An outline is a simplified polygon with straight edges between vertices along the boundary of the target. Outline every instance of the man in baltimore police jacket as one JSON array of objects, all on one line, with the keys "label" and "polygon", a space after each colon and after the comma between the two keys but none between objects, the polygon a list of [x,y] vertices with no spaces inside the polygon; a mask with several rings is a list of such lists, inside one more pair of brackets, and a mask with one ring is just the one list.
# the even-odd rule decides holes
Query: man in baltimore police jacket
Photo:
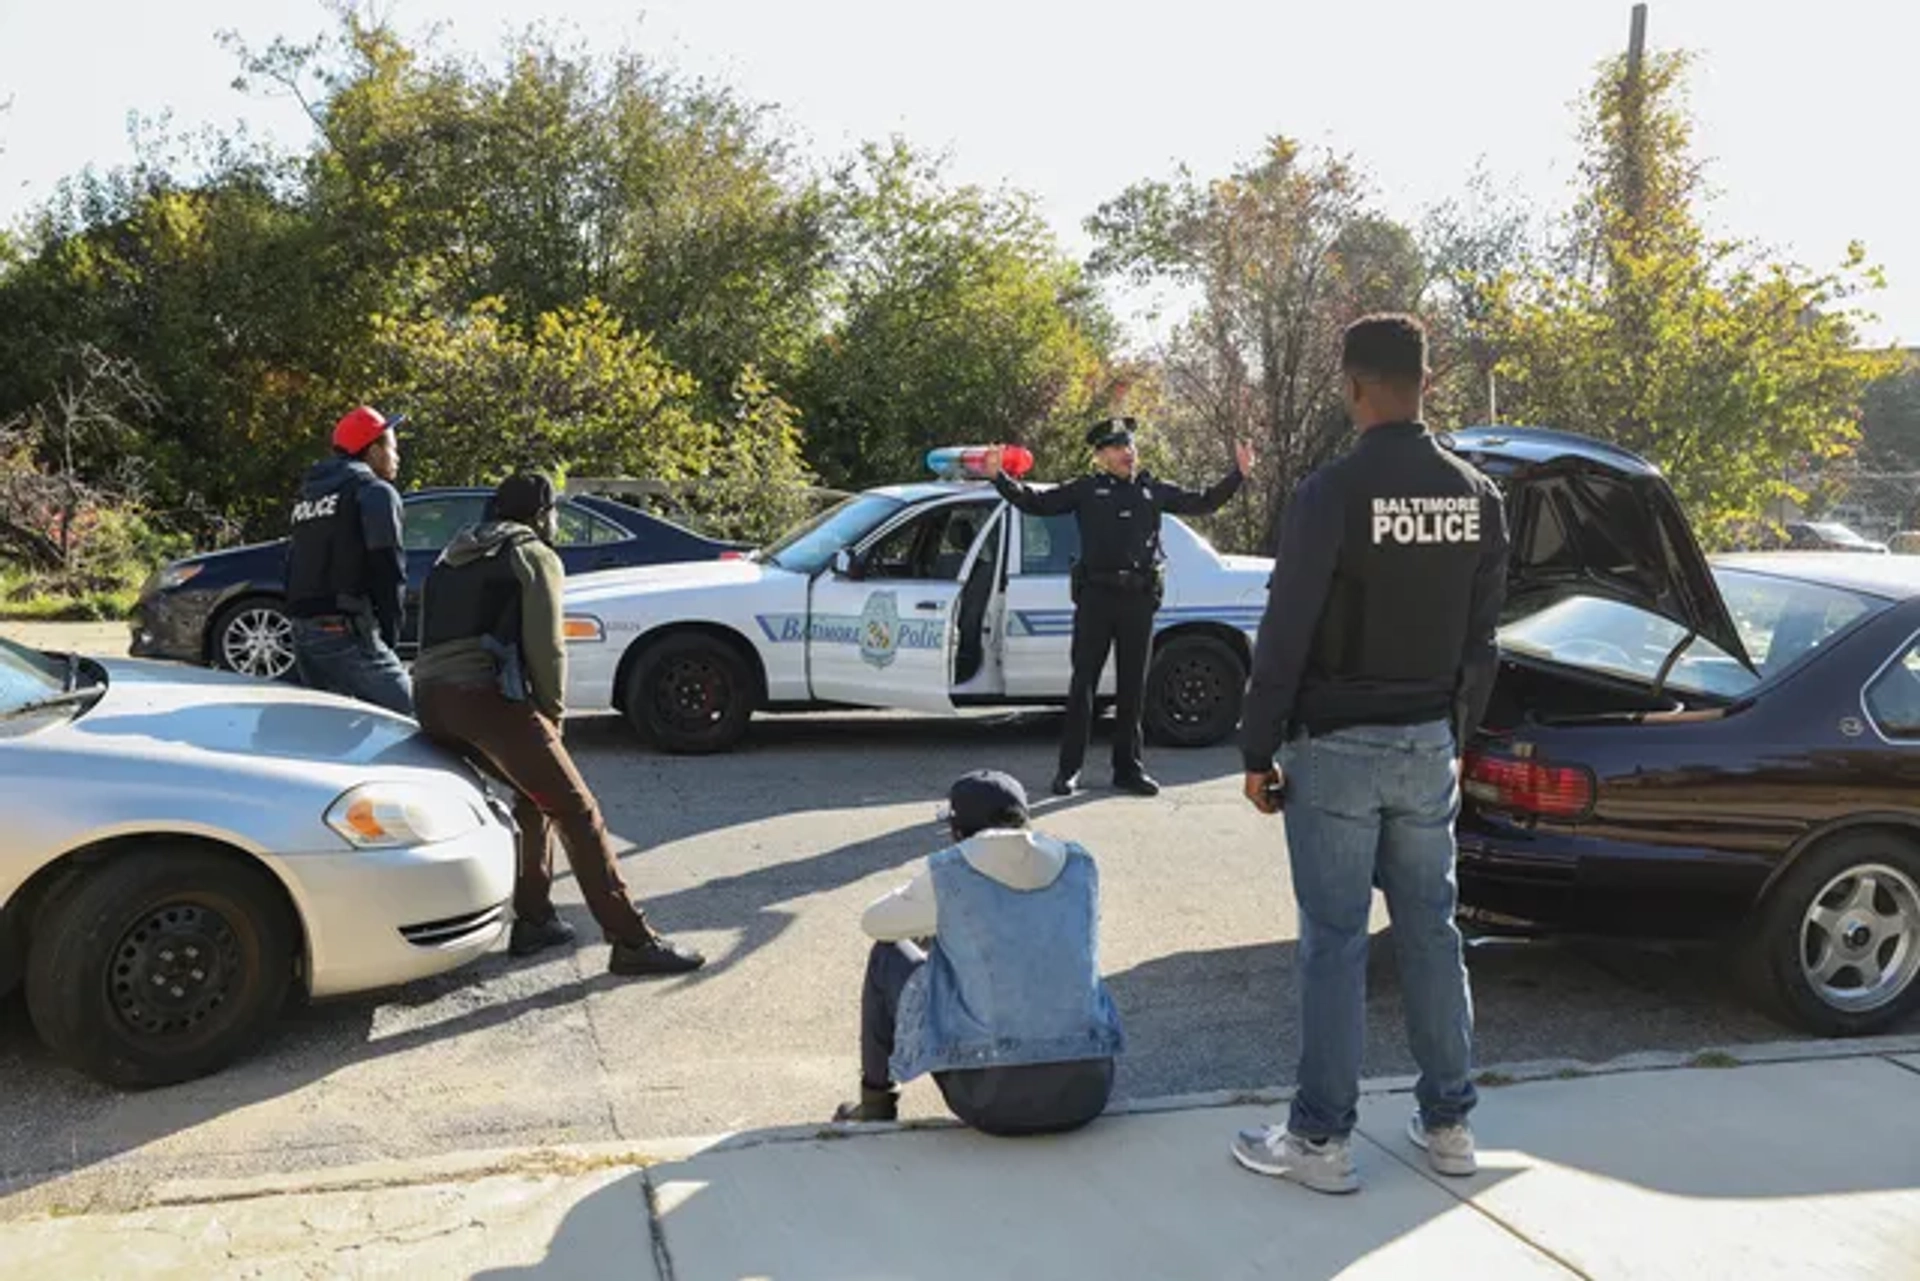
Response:
[{"label": "man in baltimore police jacket", "polygon": [[1343,336],[1342,381],[1358,444],[1302,482],[1287,509],[1242,722],[1246,794],[1263,814],[1283,813],[1300,929],[1301,1061],[1288,1123],[1241,1132],[1232,1153],[1247,1168],[1332,1193],[1358,1189],[1349,1139],[1357,1118],[1370,895],[1377,882],[1387,898],[1412,1050],[1421,1071],[1408,1136],[1440,1174],[1471,1175],[1477,1164],[1467,1117],[1476,1100],[1471,1074],[1472,1014],[1455,912],[1454,841],[1460,746],[1485,709],[1496,667],[1495,630],[1506,584],[1507,537],[1502,497],[1486,477],[1439,446],[1420,419],[1427,376],[1425,331],[1412,317],[1392,315],[1357,320]]}]

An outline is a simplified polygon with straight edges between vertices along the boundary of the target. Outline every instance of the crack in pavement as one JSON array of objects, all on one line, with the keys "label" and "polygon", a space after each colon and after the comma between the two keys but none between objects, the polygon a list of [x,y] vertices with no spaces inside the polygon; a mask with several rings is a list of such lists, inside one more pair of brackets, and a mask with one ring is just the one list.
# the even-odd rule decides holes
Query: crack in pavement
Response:
[{"label": "crack in pavement", "polygon": [[1524,1231],[1478,1203],[1470,1195],[1472,1181],[1441,1176],[1424,1161],[1411,1158],[1401,1152],[1398,1145],[1390,1145],[1357,1128],[1354,1134],[1374,1149],[1439,1189],[1449,1197],[1525,1247],[1551,1260],[1581,1281],[1596,1281],[1593,1276],[1553,1249],[1533,1239]]}]

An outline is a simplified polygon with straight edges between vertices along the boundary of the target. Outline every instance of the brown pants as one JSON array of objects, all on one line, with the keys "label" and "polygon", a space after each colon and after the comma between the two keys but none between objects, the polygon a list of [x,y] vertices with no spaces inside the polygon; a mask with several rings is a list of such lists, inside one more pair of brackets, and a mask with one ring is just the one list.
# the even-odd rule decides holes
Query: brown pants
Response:
[{"label": "brown pants", "polygon": [[530,702],[509,702],[495,687],[436,683],[419,684],[415,692],[418,719],[428,735],[462,753],[475,757],[518,794],[514,815],[520,830],[520,853],[514,900],[516,917],[541,922],[552,918],[552,829],[556,827],[587,905],[609,941],[643,942],[651,933],[644,917],[630,900],[598,807],[554,727]]}]

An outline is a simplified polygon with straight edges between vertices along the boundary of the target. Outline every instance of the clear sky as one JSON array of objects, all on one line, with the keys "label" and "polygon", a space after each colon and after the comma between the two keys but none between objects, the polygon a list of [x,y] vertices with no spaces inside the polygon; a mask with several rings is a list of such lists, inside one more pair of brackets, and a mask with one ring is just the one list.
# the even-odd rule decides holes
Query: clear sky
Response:
[{"label": "clear sky", "polygon": [[[382,9],[409,34],[440,22],[459,46],[491,54],[507,30],[539,19],[572,25],[596,47],[631,45],[778,107],[801,143],[823,161],[890,132],[950,153],[956,177],[1029,189],[1073,253],[1087,248],[1080,220],[1135,179],[1166,175],[1183,160],[1202,176],[1225,173],[1277,131],[1348,152],[1371,174],[1386,212],[1410,219],[1457,190],[1477,161],[1542,210],[1564,206],[1575,161],[1575,105],[1599,59],[1625,45],[1631,5],[1624,0],[1320,0],[1109,0],[1105,4],[991,0],[936,6],[891,0],[654,0],[642,8],[591,0],[390,0]],[[1920,177],[1910,151],[1920,7],[1911,0],[1651,0],[1650,44],[1700,54],[1692,91],[1699,149],[1712,163],[1714,229],[1757,239],[1809,267],[1831,266],[1856,237],[1888,272],[1890,288],[1870,301],[1883,318],[1870,337],[1920,344]],[[0,0],[0,123],[0,219],[10,219],[83,164],[125,161],[128,113],[171,110],[177,125],[248,123],[288,144],[305,140],[305,122],[288,102],[233,92],[234,60],[214,39],[226,27],[261,45],[276,35],[308,38],[331,24],[319,0]]]}]

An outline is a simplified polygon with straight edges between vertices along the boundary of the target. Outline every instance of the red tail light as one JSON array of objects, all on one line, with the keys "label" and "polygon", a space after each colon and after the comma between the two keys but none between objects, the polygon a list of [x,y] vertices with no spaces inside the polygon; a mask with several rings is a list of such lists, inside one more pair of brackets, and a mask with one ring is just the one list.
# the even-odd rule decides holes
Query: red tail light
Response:
[{"label": "red tail light", "polygon": [[1592,808],[1595,784],[1591,771],[1579,766],[1553,766],[1526,759],[1467,752],[1463,769],[1463,790],[1474,799],[1489,806],[1552,817],[1572,818],[1584,815]]},{"label": "red tail light", "polygon": [[746,554],[743,552],[735,550],[724,550],[719,555],[719,560],[733,560],[744,559]]}]

